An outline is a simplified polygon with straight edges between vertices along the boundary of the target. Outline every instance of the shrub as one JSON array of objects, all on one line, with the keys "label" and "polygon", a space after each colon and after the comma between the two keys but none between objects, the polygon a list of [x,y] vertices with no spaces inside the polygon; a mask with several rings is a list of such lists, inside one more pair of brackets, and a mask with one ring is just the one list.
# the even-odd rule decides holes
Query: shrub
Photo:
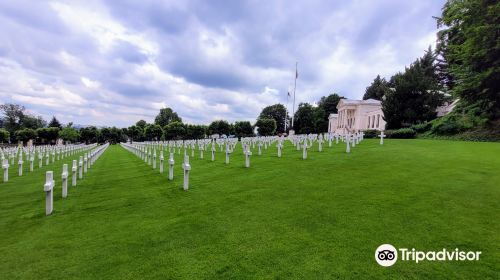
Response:
[{"label": "shrub", "polygon": [[472,114],[462,114],[454,112],[456,113],[451,113],[441,118],[437,119],[432,122],[431,133],[437,135],[452,135],[486,125],[487,119],[483,117]]},{"label": "shrub", "polygon": [[28,128],[23,128],[25,129],[21,129],[15,132],[15,134],[14,134],[17,141],[21,141],[24,143],[30,140],[30,139],[35,140],[37,136],[37,134],[35,130]]},{"label": "shrub", "polygon": [[416,134],[416,131],[411,128],[402,128],[400,129],[392,130],[388,130],[385,132],[388,138],[402,139],[406,139],[415,138]]},{"label": "shrub", "polygon": [[0,128],[0,143],[7,142],[8,142],[10,137],[10,133],[7,130],[3,129]]},{"label": "shrub", "polygon": [[362,137],[367,138],[377,138],[380,133],[380,131],[371,129],[369,130],[365,130],[364,132],[364,136]]},{"label": "shrub", "polygon": [[427,131],[431,129],[432,125],[432,123],[430,122],[423,122],[425,123],[416,124],[411,126],[410,128],[414,130],[418,133],[422,133]]}]

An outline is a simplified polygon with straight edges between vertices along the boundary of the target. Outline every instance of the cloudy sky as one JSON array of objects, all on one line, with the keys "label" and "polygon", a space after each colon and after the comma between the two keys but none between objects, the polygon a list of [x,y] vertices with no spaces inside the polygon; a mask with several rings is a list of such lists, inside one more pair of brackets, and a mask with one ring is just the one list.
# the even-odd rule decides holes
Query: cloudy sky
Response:
[{"label": "cloudy sky", "polygon": [[0,5],[0,103],[22,104],[33,113],[48,119],[54,114],[60,121],[81,124],[128,126],[141,119],[152,121],[160,108],[167,106],[178,112],[185,122],[201,124],[217,119],[254,121],[262,108],[275,103],[287,104],[287,91],[293,87],[296,60],[298,61],[297,102],[315,102],[322,96],[335,92],[349,98],[361,98],[365,89],[377,74],[387,77],[401,70],[422,54],[429,45],[435,45],[436,22],[431,16],[438,16],[445,0],[367,0],[351,1],[331,0],[309,1],[233,1],[229,0],[171,1],[42,1],[1,0]]}]

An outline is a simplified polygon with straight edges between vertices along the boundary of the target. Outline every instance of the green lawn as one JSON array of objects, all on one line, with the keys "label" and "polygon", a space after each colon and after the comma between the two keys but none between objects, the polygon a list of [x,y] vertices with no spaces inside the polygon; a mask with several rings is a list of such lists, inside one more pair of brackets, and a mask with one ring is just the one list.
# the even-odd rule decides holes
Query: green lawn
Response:
[{"label": "green lawn", "polygon": [[[500,267],[500,144],[423,140],[396,140],[388,139],[383,147],[375,140],[366,140],[346,155],[344,143],[327,148],[320,154],[315,146],[306,161],[302,160],[302,151],[295,151],[291,144],[285,148],[282,158],[276,158],[276,147],[269,148],[259,157],[255,148],[249,169],[244,168],[244,158],[240,147],[231,157],[231,165],[224,165],[224,153],[217,152],[216,162],[211,162],[209,151],[201,161],[197,150],[193,160],[189,192],[182,191],[181,156],[176,154],[175,179],[171,182],[167,180],[167,172],[161,174],[120,146],[110,146],[74,189],[69,183],[69,198],[62,200],[60,175],[63,161],[48,167],[55,172],[54,214],[45,217],[43,184],[46,167],[21,177],[12,174],[9,183],[0,183],[0,279],[140,279],[147,278],[170,279],[285,279],[382,278],[437,279],[442,278],[497,279]],[[426,251],[456,248],[483,252],[479,262],[397,262],[393,267],[383,268],[374,261],[375,249],[383,243]]]}]

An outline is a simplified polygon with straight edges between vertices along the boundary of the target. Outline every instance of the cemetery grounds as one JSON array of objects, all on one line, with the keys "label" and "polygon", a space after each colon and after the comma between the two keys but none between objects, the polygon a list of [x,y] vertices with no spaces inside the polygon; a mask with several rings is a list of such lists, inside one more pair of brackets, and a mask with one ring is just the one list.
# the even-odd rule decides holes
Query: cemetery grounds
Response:
[{"label": "cemetery grounds", "polygon": [[[23,177],[17,177],[17,168],[9,168],[10,180],[6,183],[0,182],[0,279],[332,279],[339,278],[364,279],[406,279],[427,278],[498,279],[500,265],[500,144],[427,140],[403,140],[387,139],[382,147],[376,139],[366,139],[346,154],[344,144],[324,145],[323,153],[318,152],[317,143],[309,152],[307,160],[287,141],[281,158],[277,157],[275,144],[258,156],[254,148],[250,168],[245,168],[241,144],[231,156],[229,165],[224,164],[224,152],[217,150],[215,162],[211,162],[209,150],[200,160],[198,149],[191,161],[190,185],[188,192],[182,189],[182,154],[175,153],[174,181],[167,181],[168,171],[162,174],[119,145],[111,145],[96,162],[76,187],[68,186],[68,198],[61,199],[61,172],[63,163],[71,164],[76,155],[30,173],[26,163]],[[374,260],[375,249],[386,242],[398,247],[416,248],[422,251],[459,248],[463,250],[482,251],[481,259],[476,262],[398,262],[390,268],[381,267]],[[54,170],[54,213],[45,217],[45,197],[43,187],[46,170]]]}]

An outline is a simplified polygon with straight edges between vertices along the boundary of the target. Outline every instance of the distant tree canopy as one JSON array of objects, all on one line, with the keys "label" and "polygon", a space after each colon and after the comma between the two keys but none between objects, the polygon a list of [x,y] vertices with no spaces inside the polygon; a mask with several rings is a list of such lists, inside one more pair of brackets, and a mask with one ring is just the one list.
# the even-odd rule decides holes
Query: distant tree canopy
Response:
[{"label": "distant tree canopy", "polygon": [[36,134],[37,134],[42,143],[49,144],[53,144],[57,140],[59,133],[59,128],[55,127],[50,127],[46,128],[40,128],[36,130]]},{"label": "distant tree canopy", "polygon": [[437,51],[442,59],[439,66],[442,81],[454,95],[460,98],[461,110],[488,120],[500,119],[500,23],[500,2],[487,0],[470,0],[464,1],[448,0],[443,7],[441,17],[437,18],[438,26],[441,30],[438,33]]},{"label": "distant tree canopy", "polygon": [[51,127],[62,128],[62,127],[61,123],[57,120],[55,116],[53,116],[53,117],[50,122],[49,121],[48,127]]},{"label": "distant tree canopy", "polygon": [[381,101],[384,95],[385,95],[389,88],[388,87],[388,83],[385,79],[380,77],[380,75],[377,75],[377,76],[369,87],[367,87],[365,93],[363,97],[363,100],[372,99],[379,100]]},{"label": "distant tree canopy", "polygon": [[15,133],[15,137],[17,141],[21,141],[24,143],[25,143],[31,139],[36,140],[37,136],[37,132],[33,129],[29,128],[22,128],[24,129],[17,130]]},{"label": "distant tree canopy", "polygon": [[260,136],[271,136],[275,134],[276,132],[276,126],[277,128],[276,121],[272,118],[262,118],[258,119],[255,125]]},{"label": "distant tree canopy", "polygon": [[338,112],[337,106],[340,100],[345,97],[336,94],[338,93],[334,93],[327,96],[323,96],[318,103],[317,108],[314,108],[314,129],[317,133],[324,132],[328,131],[328,123],[330,114],[334,114]]},{"label": "distant tree canopy", "polygon": [[81,128],[80,131],[80,140],[88,144],[89,143],[93,143],[98,142],[98,141],[100,134],[99,130],[94,126],[90,126],[90,127]]},{"label": "distant tree canopy", "polygon": [[182,122],[182,119],[178,116],[179,115],[170,108],[163,108],[162,110],[161,108],[159,113],[155,118],[155,124],[159,125],[159,126],[163,127],[167,125],[172,122]]},{"label": "distant tree canopy", "polygon": [[147,124],[145,127],[144,132],[144,136],[146,140],[151,141],[157,141],[161,140],[163,134],[163,130],[161,126],[157,124]]},{"label": "distant tree canopy", "polygon": [[99,138],[98,142],[103,143],[107,142],[111,144],[114,144],[119,143],[125,140],[125,136],[122,129],[114,127],[110,128],[107,127],[100,129],[100,133],[97,134]]},{"label": "distant tree canopy", "polygon": [[136,124],[137,128],[138,127],[143,131],[145,127],[147,124],[148,123],[144,120],[139,120]]},{"label": "distant tree canopy", "polygon": [[186,132],[185,135],[185,139],[201,139],[205,138],[207,129],[207,126],[201,125],[194,125],[189,124],[185,125],[185,127]]},{"label": "distant tree canopy", "polygon": [[253,128],[250,122],[248,121],[238,121],[233,124],[234,129],[234,132],[235,136],[239,138],[244,137],[250,137],[254,135],[253,130]]},{"label": "distant tree canopy", "polygon": [[5,129],[0,129],[0,143],[5,143],[9,142],[10,137],[10,133]]},{"label": "distant tree canopy", "polygon": [[164,127],[164,136],[165,140],[179,140],[184,139],[184,138],[186,134],[186,128],[184,124],[181,122],[175,121],[170,123]]},{"label": "distant tree canopy", "polygon": [[78,140],[80,135],[78,131],[75,129],[69,126],[67,126],[59,131],[59,138],[63,139],[65,141],[74,143]]},{"label": "distant tree canopy", "polygon": [[286,109],[284,105],[282,104],[274,104],[263,108],[259,116],[258,115],[258,119],[266,118],[267,119],[271,118],[275,120],[277,125],[276,132],[281,133],[285,132],[285,122],[288,117]]},{"label": "distant tree canopy", "polygon": [[231,129],[230,123],[224,120],[217,120],[210,123],[210,125],[208,127],[208,131],[210,135],[216,134],[221,135],[230,135]]},{"label": "distant tree canopy", "polygon": [[314,108],[311,104],[305,103],[300,103],[294,117],[294,129],[296,133],[301,134],[307,134],[316,132],[315,122],[316,123],[315,117]]},{"label": "distant tree canopy", "polygon": [[418,59],[408,67],[407,67],[403,73],[399,73],[390,78],[389,87],[393,89],[387,91],[382,102],[382,108],[388,129],[395,129],[425,122],[436,118],[436,110],[444,101],[443,89],[436,70],[435,55],[433,51],[429,48],[422,58]]}]

